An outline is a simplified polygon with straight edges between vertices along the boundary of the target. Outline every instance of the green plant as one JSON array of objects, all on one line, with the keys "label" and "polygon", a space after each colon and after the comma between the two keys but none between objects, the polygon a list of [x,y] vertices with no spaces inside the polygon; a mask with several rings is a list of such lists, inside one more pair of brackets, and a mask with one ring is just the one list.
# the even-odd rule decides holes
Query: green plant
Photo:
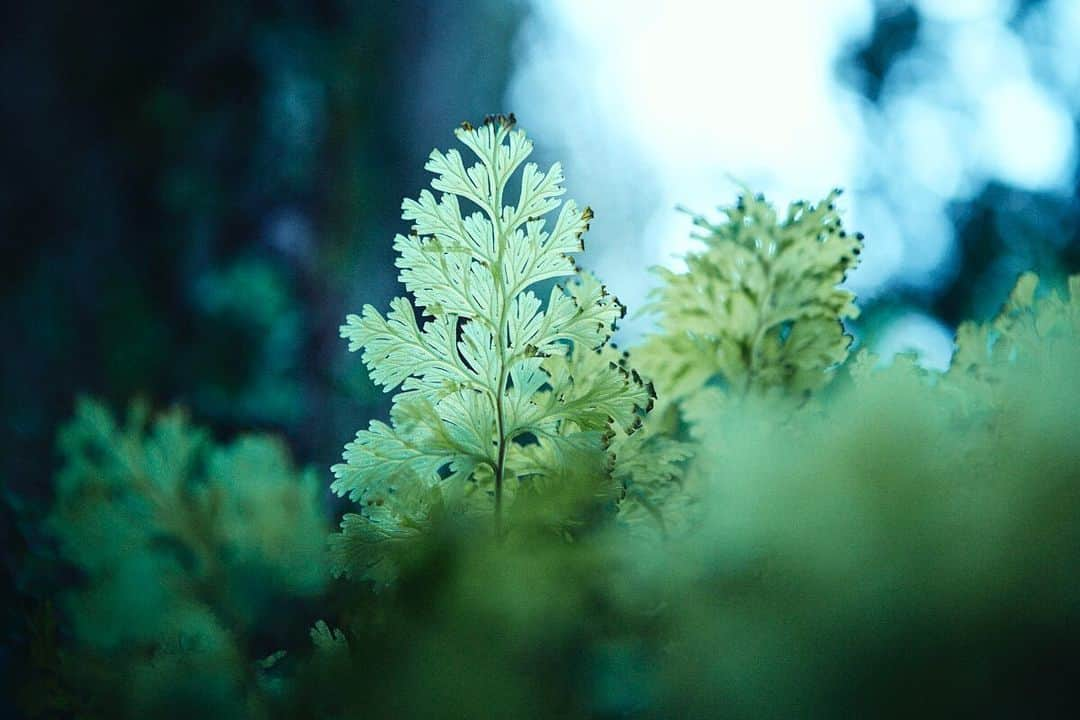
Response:
[{"label": "green plant", "polygon": [[[214,445],[206,431],[192,426],[183,412],[175,409],[152,420],[145,404],[133,403],[125,421],[118,424],[103,405],[86,399],[78,402],[75,417],[60,431],[59,444],[65,463],[56,480],[56,497],[47,523],[62,559],[82,576],[76,587],[62,594],[59,605],[78,652],[67,660],[68,673],[75,671],[89,698],[123,697],[131,716],[178,715],[199,705],[208,716],[228,716],[244,705],[258,680],[248,656],[257,648],[256,636],[283,637],[272,629],[283,627],[273,614],[322,592],[328,578],[325,551],[326,524],[314,472],[295,470],[283,442],[267,436],[244,436],[227,445]],[[188,688],[192,696],[177,704]]]},{"label": "green plant", "polygon": [[750,394],[783,394],[800,398],[823,386],[846,357],[850,341],[841,321],[858,316],[852,293],[837,287],[856,263],[862,246],[862,235],[845,233],[834,201],[841,192],[837,189],[816,205],[795,201],[781,217],[763,196],[743,192],[735,206],[721,209],[725,219],[717,224],[700,215],[693,218],[706,248],[686,255],[687,271],[680,273],[662,268],[656,270],[663,282],[654,292],[648,309],[658,316],[659,331],[649,336],[633,357],[655,381],[664,409],[674,404],[693,417],[696,409],[704,411],[726,399],[745,397]]},{"label": "green plant", "polygon": [[[350,315],[340,331],[352,350],[361,350],[373,381],[395,394],[390,425],[376,420],[345,448],[344,462],[334,466],[334,491],[361,503],[361,512],[346,514],[335,547],[335,566],[341,572],[372,571],[384,560],[379,548],[417,535],[439,508],[458,513],[493,513],[496,536],[504,533],[504,506],[564,480],[558,472],[566,459],[602,453],[611,427],[632,430],[650,399],[650,391],[637,374],[614,362],[591,362],[582,356],[602,350],[624,309],[595,278],[576,267],[571,255],[583,248],[582,238],[593,215],[570,201],[562,202],[562,170],[557,163],[544,173],[533,163],[523,164],[516,205],[507,205],[507,185],[532,151],[532,144],[511,117],[498,116],[475,128],[466,124],[454,134],[478,159],[468,167],[458,150],[432,152],[425,167],[436,176],[431,185],[439,197],[424,189],[417,200],[404,200],[402,217],[413,223],[410,234],[395,237],[400,281],[415,299],[395,298],[386,317],[368,304],[360,315]],[[544,304],[532,288],[543,282],[569,276],[571,283],[553,286]],[[552,226],[544,217],[559,210]]]},{"label": "green plant", "polygon": [[965,322],[958,327],[955,353],[949,368],[948,377],[957,382],[981,382],[990,385],[998,384],[1005,368],[1017,363],[1030,367],[1071,351],[1080,332],[1080,276],[1070,276],[1065,296],[1054,290],[1041,297],[1036,295],[1040,282],[1037,275],[1029,272],[1021,275],[998,315],[987,323]]}]

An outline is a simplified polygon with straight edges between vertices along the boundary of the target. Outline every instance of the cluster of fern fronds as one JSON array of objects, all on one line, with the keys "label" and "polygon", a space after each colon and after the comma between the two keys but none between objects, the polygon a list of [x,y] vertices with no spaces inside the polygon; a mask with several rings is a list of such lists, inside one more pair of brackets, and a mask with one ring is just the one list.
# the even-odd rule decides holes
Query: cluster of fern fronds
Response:
[{"label": "cluster of fern fronds", "polygon": [[887,366],[864,350],[852,358],[844,321],[857,315],[853,296],[840,286],[861,252],[863,237],[843,230],[833,192],[818,204],[796,203],[780,214],[764,198],[745,193],[716,220],[695,218],[703,244],[680,274],[664,270],[650,306],[658,327],[640,346],[619,354],[609,342],[622,308],[601,282],[574,264],[593,213],[562,199],[562,170],[526,163],[532,145],[508,116],[456,132],[474,161],[455,150],[431,153],[432,188],[402,205],[410,229],[395,239],[401,281],[410,295],[348,317],[341,331],[376,383],[395,394],[389,423],[375,420],[348,445],[331,488],[355,504],[329,539],[315,476],[293,470],[280,443],[260,437],[218,447],[174,412],[150,422],[138,406],[120,426],[99,406],[86,401],[60,437],[65,459],[48,528],[80,581],[57,601],[58,640],[38,653],[37,685],[64,701],[37,706],[41,714],[117,717],[758,717],[1064,712],[1080,707],[1071,682],[1080,642],[1080,337],[1080,276],[1057,290],[1024,275],[997,318],[960,327],[951,369],[935,374],[904,355]]}]

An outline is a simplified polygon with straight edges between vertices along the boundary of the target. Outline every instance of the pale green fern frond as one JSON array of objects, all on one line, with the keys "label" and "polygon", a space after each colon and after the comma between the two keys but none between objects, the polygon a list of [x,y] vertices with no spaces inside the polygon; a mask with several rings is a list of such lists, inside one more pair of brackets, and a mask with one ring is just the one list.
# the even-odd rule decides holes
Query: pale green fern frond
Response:
[{"label": "pale green fern frond", "polygon": [[659,331],[648,338],[634,358],[656,383],[662,402],[679,403],[690,398],[712,405],[728,397],[773,391],[799,396],[819,388],[829,380],[831,369],[845,360],[850,342],[841,320],[858,316],[853,294],[838,287],[858,259],[863,236],[844,232],[834,201],[840,191],[833,191],[818,205],[794,202],[783,217],[762,197],[744,193],[734,207],[723,209],[724,219],[716,224],[698,215],[694,220],[706,249],[686,255],[687,271],[656,270],[664,282],[653,294],[649,309],[658,315]]},{"label": "pale green fern frond", "polygon": [[[455,133],[477,160],[469,165],[458,150],[432,151],[425,167],[435,175],[432,189],[402,203],[403,218],[412,223],[411,233],[395,237],[399,278],[417,303],[397,297],[385,316],[369,305],[340,329],[351,350],[361,350],[371,378],[388,392],[396,390],[390,424],[374,421],[347,446],[343,463],[334,466],[334,491],[361,503],[361,514],[348,516],[336,545],[339,571],[349,572],[351,560],[370,565],[371,549],[423,527],[432,506],[493,512],[498,533],[504,500],[525,477],[516,470],[537,445],[574,450],[587,432],[599,438],[612,425],[630,429],[650,395],[638,376],[615,364],[602,363],[583,374],[571,371],[571,364],[605,345],[624,309],[594,277],[578,271],[570,254],[579,251],[593,213],[563,200],[562,171],[557,163],[545,172],[527,161],[533,145],[510,117],[499,116],[475,128],[466,124]],[[572,277],[568,286],[553,285],[544,304],[532,288],[544,280]],[[506,205],[507,185],[520,169],[520,182],[515,205]]]}]

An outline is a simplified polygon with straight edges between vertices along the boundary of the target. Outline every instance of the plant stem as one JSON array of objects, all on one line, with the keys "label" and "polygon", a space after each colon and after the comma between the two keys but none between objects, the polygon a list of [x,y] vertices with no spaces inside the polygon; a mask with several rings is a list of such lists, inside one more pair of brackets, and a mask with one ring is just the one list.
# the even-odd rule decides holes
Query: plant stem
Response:
[{"label": "plant stem", "polygon": [[[506,238],[504,238],[500,215],[502,204],[504,184],[497,177],[493,179],[495,198],[490,215],[494,237],[497,244],[496,262],[491,269],[498,294],[500,307],[496,325],[496,339],[499,355],[499,380],[496,390],[496,413],[498,442],[497,459],[495,470],[494,530],[497,543],[502,540],[503,534],[502,499],[505,470],[506,445],[503,397],[506,391],[508,368],[506,345],[508,341],[506,326],[510,300],[502,273]],[[499,172],[498,161],[499,153],[495,150],[490,159],[491,167]],[[501,134],[496,141],[501,147]]]},{"label": "plant stem", "polygon": [[507,438],[503,433],[502,402],[502,395],[507,383],[507,369],[504,362],[499,370],[499,391],[495,399],[495,416],[498,423],[499,441],[499,452],[495,467],[495,540],[502,540],[502,481],[507,461]]}]

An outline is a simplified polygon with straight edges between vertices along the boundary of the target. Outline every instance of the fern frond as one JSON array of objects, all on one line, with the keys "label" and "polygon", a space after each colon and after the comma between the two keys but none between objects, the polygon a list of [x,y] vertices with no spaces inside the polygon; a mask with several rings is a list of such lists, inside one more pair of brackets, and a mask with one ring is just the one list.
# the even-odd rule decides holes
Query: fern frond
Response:
[{"label": "fern frond", "polygon": [[[343,463],[334,466],[334,492],[360,502],[371,532],[349,519],[345,538],[379,537],[382,528],[406,518],[416,526],[424,524],[421,497],[433,490],[447,503],[490,492],[489,508],[499,526],[504,495],[514,493],[521,457],[537,451],[529,445],[575,448],[584,432],[601,436],[612,425],[630,429],[650,395],[639,377],[614,363],[591,367],[586,375],[571,370],[571,358],[578,360],[605,345],[624,309],[595,278],[577,269],[571,254],[580,250],[593,212],[561,199],[563,176],[558,163],[545,172],[527,161],[533,145],[508,117],[489,119],[482,127],[463,126],[455,134],[477,159],[469,166],[458,150],[432,151],[425,168],[434,174],[432,189],[402,203],[403,218],[412,223],[411,233],[395,237],[400,281],[415,299],[395,298],[386,317],[369,305],[340,328],[351,350],[361,350],[371,378],[388,392],[396,390],[390,424],[375,421],[347,446]],[[545,304],[533,289],[539,282],[566,277],[570,282],[552,287]],[[520,169],[520,188],[514,205],[506,205],[507,184]]]},{"label": "fern frond", "polygon": [[118,422],[100,402],[80,398],[74,418],[61,429],[58,443],[65,463],[57,476],[54,504],[46,524],[62,556],[86,576],[85,586],[62,597],[75,637],[86,646],[137,658],[134,648],[159,643],[176,634],[218,637],[220,618],[235,619],[237,633],[261,622],[268,606],[288,597],[318,594],[327,579],[324,542],[327,531],[314,472],[296,470],[282,441],[266,436],[246,435],[226,445],[214,444],[208,432],[191,424],[184,412],[175,409],[153,418],[145,405],[134,403],[124,422]]},{"label": "fern frond", "polygon": [[998,315],[987,323],[963,322],[957,330],[954,354],[946,376],[952,383],[975,383],[991,386],[998,384],[1010,365],[1019,364],[1031,366],[1077,350],[1077,340],[1080,336],[1080,274],[1068,278],[1067,294],[1063,295],[1056,290],[1038,294],[1040,279],[1035,273],[1027,272],[1020,276]]},{"label": "fern frond", "polygon": [[704,231],[705,250],[689,253],[685,273],[656,269],[664,283],[654,292],[648,309],[658,315],[659,332],[650,336],[634,357],[655,382],[665,402],[680,402],[714,386],[721,398],[777,389],[800,396],[827,383],[831,369],[845,360],[850,342],[841,320],[858,316],[853,294],[838,287],[861,253],[862,235],[844,233],[834,201],[840,191],[834,191],[816,206],[797,201],[781,217],[763,197],[744,193],[734,207],[724,209],[724,220],[716,224],[698,215],[693,223]]}]

